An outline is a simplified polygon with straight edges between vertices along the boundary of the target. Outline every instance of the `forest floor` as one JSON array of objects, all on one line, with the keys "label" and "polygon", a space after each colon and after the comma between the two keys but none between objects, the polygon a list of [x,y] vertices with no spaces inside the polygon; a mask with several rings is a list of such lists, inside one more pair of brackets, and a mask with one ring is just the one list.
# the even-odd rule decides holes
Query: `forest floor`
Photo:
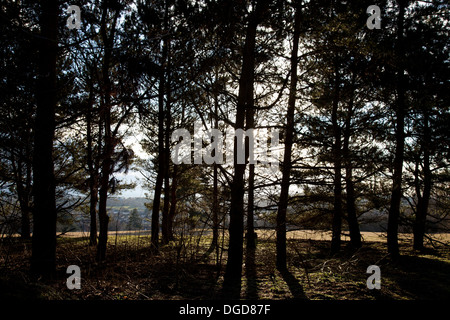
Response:
[{"label": "forest floor", "polygon": [[[31,252],[31,242],[15,238],[3,238],[0,242],[0,298],[64,300],[138,300],[219,299],[226,261],[226,251],[213,252],[206,256],[211,239],[210,235],[191,235],[162,247],[158,255],[151,255],[149,235],[120,234],[109,237],[107,261],[101,264],[95,262],[95,248],[89,246],[86,237],[67,236],[58,238],[57,257],[57,276],[53,281],[47,282],[31,278],[29,274],[29,264]],[[401,243],[401,258],[395,262],[388,257],[385,241],[365,238],[361,249],[351,250],[345,240],[340,254],[330,255],[330,241],[322,236],[306,239],[299,236],[288,237],[288,272],[280,273],[275,266],[275,239],[272,234],[260,232],[255,251],[244,249],[244,260],[241,295],[242,299],[271,299],[275,300],[298,299],[323,300],[450,300],[450,252],[448,244],[436,243],[422,252],[413,251],[410,237],[404,237]],[[66,285],[66,270],[69,265],[79,265],[81,272],[81,289],[69,290]],[[378,265],[381,271],[381,290],[368,290],[366,283],[368,276],[367,267],[371,265]]]}]

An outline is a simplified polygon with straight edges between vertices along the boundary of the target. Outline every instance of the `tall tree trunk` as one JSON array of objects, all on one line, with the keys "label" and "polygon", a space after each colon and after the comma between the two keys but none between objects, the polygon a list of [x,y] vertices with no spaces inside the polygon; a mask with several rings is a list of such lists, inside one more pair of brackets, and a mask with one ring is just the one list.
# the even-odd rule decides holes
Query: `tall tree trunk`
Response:
[{"label": "tall tree trunk", "polygon": [[178,184],[178,173],[177,166],[173,166],[173,173],[171,190],[170,201],[170,209],[168,215],[168,227],[167,225],[168,233],[168,237],[169,241],[174,241],[173,224],[176,213],[176,207],[177,203],[176,192]]},{"label": "tall tree trunk", "polygon": [[[247,239],[247,248],[252,249],[256,248],[256,235],[254,229],[254,198],[255,170],[255,166],[253,163],[249,163],[249,170],[247,198],[247,231],[246,235]],[[252,95],[248,97],[247,103],[246,114],[246,131],[254,130],[254,121],[255,113],[253,93],[253,87],[252,90]],[[248,157],[253,150],[250,150],[250,137],[246,137],[245,146],[245,152]],[[254,132],[253,137],[254,139]]]},{"label": "tall tree trunk", "polygon": [[[153,253],[157,253],[159,250],[160,208],[162,188],[164,180],[165,165],[166,165],[164,142],[165,137],[164,132],[164,122],[165,118],[164,109],[164,97],[166,88],[165,81],[168,50],[166,38],[165,40],[164,38],[161,56],[158,93],[158,159],[157,174],[153,201],[151,231],[151,248]],[[164,19],[164,30],[167,31],[168,19],[168,4],[166,0]]]},{"label": "tall tree trunk", "polygon": [[[165,88],[166,100],[165,117],[166,123],[165,130],[164,147],[165,159],[170,159],[170,150],[171,128],[171,124],[172,120],[171,118],[170,83],[171,82],[170,75],[170,40],[167,36],[164,40],[166,48],[166,68],[165,75],[166,79],[165,83],[166,89]],[[170,182],[170,170],[169,163],[165,160],[164,167],[164,202],[162,216],[162,243],[165,244],[169,243],[171,233],[169,219],[169,213],[171,201],[170,197],[171,193]],[[165,27],[168,29],[168,26]]]},{"label": "tall tree trunk", "polygon": [[286,216],[289,196],[290,178],[292,163],[292,150],[295,124],[294,122],[296,98],[298,78],[298,55],[300,31],[301,19],[301,13],[300,0],[296,2],[294,23],[293,46],[291,57],[291,79],[286,120],[284,157],[283,162],[281,188],[276,223],[276,265],[279,270],[283,271],[287,269],[286,254]]},{"label": "tall tree trunk", "polygon": [[[152,214],[151,231],[151,249],[153,253],[157,253],[159,249],[159,214],[161,198],[161,194],[163,182],[163,176],[162,172],[160,173],[159,169],[158,169],[153,200]],[[161,153],[158,157],[164,157]]]},{"label": "tall tree trunk", "polygon": [[[240,297],[243,255],[244,207],[244,176],[246,165],[237,163],[237,150],[242,147],[236,138],[234,145],[234,167],[235,171],[231,187],[231,196],[228,257],[223,285],[224,292],[234,298]],[[235,129],[244,129],[245,115],[247,108],[252,108],[254,79],[256,30],[260,20],[268,6],[268,0],[262,0],[257,3],[255,9],[250,15],[246,33],[245,44],[243,50],[243,57],[242,68],[239,83],[239,88],[236,115],[236,122]],[[249,157],[246,153],[245,160]]]},{"label": "tall tree trunk", "polygon": [[[214,161],[213,168],[213,237],[211,247],[216,250],[216,263],[218,266],[219,260],[219,247],[218,243],[219,231],[219,215],[218,182],[218,165]],[[219,126],[218,121],[218,109],[219,105],[218,98],[218,93],[219,92],[215,91],[214,102],[215,111],[214,112],[214,126],[217,130]],[[216,79],[218,79],[218,71],[216,74]],[[214,149],[214,157],[216,151]]]},{"label": "tall tree trunk", "polygon": [[400,211],[400,207],[402,195],[402,173],[404,158],[404,152],[405,134],[404,130],[405,124],[405,90],[404,67],[404,47],[403,49],[404,18],[405,8],[407,1],[403,0],[398,0],[399,10],[397,25],[397,35],[396,56],[398,69],[397,72],[397,99],[395,107],[396,122],[395,135],[396,143],[393,167],[393,182],[391,194],[391,200],[388,219],[387,238],[388,252],[396,259],[399,255],[398,230]]},{"label": "tall tree trunk", "polygon": [[[416,192],[418,199],[416,214],[414,225],[414,236],[413,247],[417,250],[424,250],[424,239],[426,228],[426,222],[428,211],[428,207],[431,193],[432,183],[432,175],[430,167],[430,158],[431,154],[430,150],[431,142],[431,134],[429,124],[429,114],[428,110],[424,110],[424,130],[422,142],[423,153],[424,157],[423,162],[423,192],[421,196],[420,191],[420,187],[419,183],[416,183]],[[420,167],[418,163],[416,167]],[[418,181],[417,176],[416,180]],[[420,162],[420,155],[419,160]]]},{"label": "tall tree trunk", "polygon": [[155,186],[153,201],[152,213],[151,230],[151,249],[153,253],[157,253],[159,249],[159,217],[160,217],[159,213],[160,209],[161,195],[163,183],[163,173],[160,167],[165,165],[162,163],[164,160],[164,151],[159,149],[158,162],[158,168]]},{"label": "tall tree trunk", "polygon": [[93,88],[91,83],[88,109],[86,114],[87,138],[87,161],[89,176],[89,186],[90,200],[89,207],[90,221],[90,225],[89,244],[93,246],[97,245],[97,215],[98,193],[98,166],[95,166],[95,163],[93,153],[92,122],[93,94]]},{"label": "tall tree trunk", "polygon": [[[170,192],[171,188],[170,188],[168,168],[168,164],[166,162],[165,167],[166,167],[164,171],[164,195],[161,226],[162,236],[162,243],[163,245],[168,244],[170,240],[169,238],[170,234],[169,226]],[[167,160],[167,152],[165,156]]]},{"label": "tall tree trunk", "polygon": [[102,157],[101,172],[99,194],[99,234],[97,252],[97,261],[105,261],[107,245],[109,217],[107,211],[107,202],[110,176],[112,172],[113,164],[112,156],[115,148],[115,139],[112,134],[111,127],[111,109],[112,105],[111,100],[112,86],[109,72],[111,61],[111,57],[117,20],[119,15],[118,9],[116,9],[109,34],[107,26],[108,2],[104,0],[100,32],[104,48],[104,54],[102,67],[103,89],[103,102],[101,105],[100,118],[104,125],[104,145]]},{"label": "tall tree trunk", "polygon": [[353,106],[354,102],[354,76],[353,74],[352,83],[352,96],[349,102],[348,107],[346,120],[344,133],[343,154],[345,169],[346,200],[347,219],[350,235],[350,242],[353,248],[361,248],[361,235],[358,222],[355,201],[355,194],[353,176],[353,167],[352,160],[349,148],[349,144],[351,135],[351,122],[354,112]]},{"label": "tall tree trunk", "polygon": [[339,67],[338,62],[335,60],[335,71],[334,92],[332,104],[332,123],[334,138],[333,150],[334,172],[334,198],[332,224],[332,230],[331,253],[336,253],[340,250],[341,244],[342,214],[342,163],[341,128],[338,122],[338,108],[340,96],[339,89],[340,82]]},{"label": "tall tree trunk", "polygon": [[[213,236],[210,247],[207,252],[207,255],[214,251],[216,251],[216,260],[217,266],[219,257],[218,252],[219,248],[218,244],[219,228],[219,213],[218,190],[218,168],[217,163],[213,162],[213,193],[212,213],[213,231],[212,229]],[[214,97],[214,123],[213,125],[214,129],[218,129],[218,104],[219,106],[218,97],[218,93],[215,85],[213,91]],[[215,80],[219,78],[218,73],[216,68]],[[215,157],[216,150],[214,148],[212,156]]]},{"label": "tall tree trunk", "polygon": [[249,164],[248,190],[247,218],[246,245],[248,249],[256,249],[256,235],[254,225],[254,197],[255,175],[255,164]]},{"label": "tall tree trunk", "polygon": [[55,184],[53,157],[53,143],[55,127],[55,113],[57,98],[56,77],[58,13],[58,1],[54,0],[40,2],[42,12],[40,17],[41,35],[39,51],[39,76],[37,96],[37,105],[35,125],[35,135],[33,159],[33,192],[34,196],[33,219],[32,255],[31,260],[31,271],[38,276],[50,277],[54,274],[56,267],[56,221]]},{"label": "tall tree trunk", "polygon": [[106,155],[102,163],[100,183],[99,198],[99,234],[97,252],[97,260],[100,262],[105,260],[107,247],[108,231],[109,217],[107,213],[107,200],[108,196],[109,184],[110,169],[112,165],[111,157],[107,155],[111,151],[111,146],[106,146],[112,142],[107,142],[110,138],[108,133],[107,125],[105,128]]},{"label": "tall tree trunk", "polygon": [[211,244],[211,250],[215,250],[216,252],[216,263],[218,266],[219,262],[219,211],[218,188],[218,170],[217,165],[215,162],[213,165],[213,219],[212,217],[213,223],[213,238]]},{"label": "tall tree trunk", "polygon": [[89,244],[91,246],[96,246],[97,244],[97,216],[98,194],[98,174],[96,177],[92,176],[90,178],[90,202],[89,207],[90,221]]}]

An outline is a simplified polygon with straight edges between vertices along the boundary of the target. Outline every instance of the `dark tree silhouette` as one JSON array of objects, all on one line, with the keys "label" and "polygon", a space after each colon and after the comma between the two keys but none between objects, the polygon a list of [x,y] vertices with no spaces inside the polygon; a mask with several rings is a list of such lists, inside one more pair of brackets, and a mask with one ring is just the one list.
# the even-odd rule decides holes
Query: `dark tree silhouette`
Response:
[{"label": "dark tree silhouette", "polygon": [[37,90],[37,105],[35,127],[35,135],[33,159],[33,195],[34,199],[33,216],[33,228],[31,270],[37,275],[49,277],[55,272],[56,246],[56,214],[55,191],[55,179],[53,169],[53,143],[55,128],[55,112],[57,100],[56,75],[56,66],[58,50],[57,44],[58,24],[58,0],[49,0],[41,3],[40,28],[41,26],[39,53],[39,84]]}]

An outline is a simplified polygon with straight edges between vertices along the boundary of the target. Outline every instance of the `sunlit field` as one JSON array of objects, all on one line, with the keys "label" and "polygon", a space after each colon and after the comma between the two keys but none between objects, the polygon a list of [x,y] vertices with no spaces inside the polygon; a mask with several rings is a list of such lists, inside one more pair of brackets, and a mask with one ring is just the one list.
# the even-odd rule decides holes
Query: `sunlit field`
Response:
[{"label": "sunlit field", "polygon": [[[311,230],[297,230],[287,232],[287,238],[294,240],[316,240],[331,241],[331,231]],[[364,241],[369,242],[386,242],[386,232],[375,232],[361,231],[361,235]],[[132,231],[127,230],[123,231],[109,231],[109,238],[117,236],[122,237],[131,235],[144,237],[150,235],[149,231],[136,230]],[[275,230],[257,230],[258,238],[265,239],[275,239]],[[429,235],[432,239],[444,242],[450,242],[450,233],[435,233]],[[68,238],[80,238],[87,237],[90,235],[85,232],[68,232],[61,235],[61,237]],[[412,241],[413,237],[412,233],[399,233],[399,239],[407,241]],[[349,235],[344,233],[341,238],[345,241],[349,241]],[[201,230],[197,231],[201,233]]]}]

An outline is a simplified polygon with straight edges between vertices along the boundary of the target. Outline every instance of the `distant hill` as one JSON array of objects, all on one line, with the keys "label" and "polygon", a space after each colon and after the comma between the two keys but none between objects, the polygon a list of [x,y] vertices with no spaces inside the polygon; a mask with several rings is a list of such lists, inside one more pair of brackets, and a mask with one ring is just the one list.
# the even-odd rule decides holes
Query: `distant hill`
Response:
[{"label": "distant hill", "polygon": [[[109,226],[109,231],[122,230],[126,230],[129,222],[132,211],[136,209],[141,220],[142,230],[148,230],[150,227],[150,222],[151,210],[149,210],[145,207],[145,203],[151,202],[151,200],[143,197],[109,197],[107,203],[107,208],[110,219]],[[59,219],[57,228],[59,232],[64,231],[78,231],[89,232],[90,216],[85,212],[75,211],[71,214],[71,218],[65,221]]]},{"label": "distant hill", "polygon": [[123,209],[128,209],[130,210],[134,208],[138,209],[138,211],[145,211],[146,207],[145,208],[145,203],[151,202],[151,200],[143,197],[132,197],[128,198],[116,197],[109,197],[107,203],[107,207],[111,209],[112,208],[118,210],[122,208]]}]

